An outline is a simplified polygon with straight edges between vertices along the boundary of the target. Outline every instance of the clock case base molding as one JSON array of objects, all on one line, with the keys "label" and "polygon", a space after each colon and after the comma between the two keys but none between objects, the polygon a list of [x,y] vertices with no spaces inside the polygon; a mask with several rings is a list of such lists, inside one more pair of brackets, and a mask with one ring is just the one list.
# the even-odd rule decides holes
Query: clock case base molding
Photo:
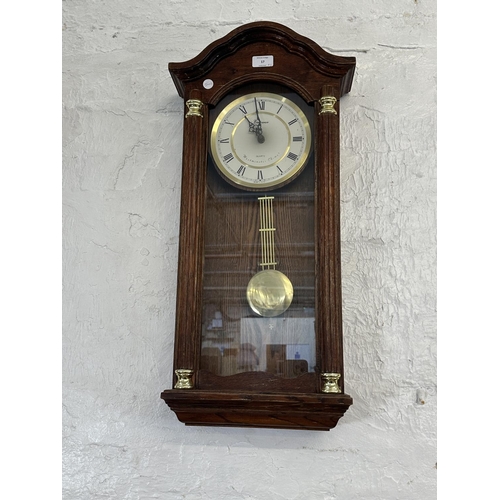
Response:
[{"label": "clock case base molding", "polygon": [[187,425],[206,426],[251,427],[312,430],[319,430],[328,431],[336,426],[337,422],[344,414],[352,403],[352,398],[345,394],[306,394],[302,393],[286,394],[263,394],[248,392],[229,392],[215,391],[174,389],[162,392],[161,397],[176,414],[179,421]]}]

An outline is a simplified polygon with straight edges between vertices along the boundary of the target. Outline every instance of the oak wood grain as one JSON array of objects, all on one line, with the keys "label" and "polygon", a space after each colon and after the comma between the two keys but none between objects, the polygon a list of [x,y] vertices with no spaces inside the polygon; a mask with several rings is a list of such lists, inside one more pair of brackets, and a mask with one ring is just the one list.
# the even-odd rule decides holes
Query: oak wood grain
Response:
[{"label": "oak wood grain", "polygon": [[[313,41],[280,24],[262,21],[244,25],[206,47],[201,53],[189,61],[168,64],[178,94],[185,99],[200,99],[203,103],[203,117],[187,116],[184,120],[180,230],[174,360],[174,369],[191,369],[194,373],[194,389],[166,390],[160,396],[185,424],[190,425],[246,426],[325,430],[331,429],[352,403],[352,399],[343,392],[343,352],[340,235],[340,177],[339,102],[335,107],[337,113],[321,113],[320,97],[333,94],[338,99],[351,89],[356,59],[329,54]],[[214,117],[227,100],[252,91],[295,93],[304,102],[313,130],[315,151],[308,166],[301,175],[282,191],[288,198],[286,211],[276,202],[277,217],[282,224],[277,243],[279,262],[298,286],[298,304],[315,308],[316,366],[314,372],[280,377],[264,372],[232,373],[230,363],[224,366],[201,354],[201,337],[204,302],[220,300],[219,290],[233,290],[223,297],[223,306],[228,310],[245,307],[243,292],[258,263],[256,211],[245,197],[256,193],[246,193],[232,199],[217,177],[211,179],[210,156],[208,150],[208,135]],[[341,394],[321,394],[320,372],[340,373]],[[269,67],[252,67],[252,56],[272,55],[275,63]],[[222,257],[227,262],[226,273],[219,273]],[[203,84],[210,79],[214,85]]]}]

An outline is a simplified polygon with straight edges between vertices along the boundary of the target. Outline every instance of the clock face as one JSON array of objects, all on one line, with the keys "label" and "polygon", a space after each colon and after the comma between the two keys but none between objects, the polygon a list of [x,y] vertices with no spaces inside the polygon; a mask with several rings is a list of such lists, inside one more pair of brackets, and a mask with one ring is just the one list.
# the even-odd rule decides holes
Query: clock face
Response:
[{"label": "clock face", "polygon": [[295,178],[306,165],[311,148],[311,129],[306,116],[294,102],[280,95],[271,93],[252,93],[239,98],[228,104],[217,117],[213,126],[211,136],[211,152],[215,165],[222,176],[231,184],[242,189],[254,191],[273,189],[283,186]]}]

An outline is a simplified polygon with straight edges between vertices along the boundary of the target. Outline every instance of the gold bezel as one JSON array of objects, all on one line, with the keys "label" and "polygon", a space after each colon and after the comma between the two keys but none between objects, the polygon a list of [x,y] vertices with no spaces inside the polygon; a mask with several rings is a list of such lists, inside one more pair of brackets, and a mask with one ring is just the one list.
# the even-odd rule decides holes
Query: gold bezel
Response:
[{"label": "gold bezel", "polygon": [[[288,98],[275,93],[263,92],[247,94],[235,99],[225,106],[216,118],[211,131],[210,142],[210,153],[217,171],[227,182],[236,187],[244,190],[253,191],[263,191],[279,188],[287,184],[297,177],[305,167],[309,158],[312,147],[312,137],[310,124],[305,114],[297,104]],[[244,102],[255,98],[267,98],[282,102],[285,105],[292,109],[303,125],[305,133],[305,141],[306,145],[302,154],[291,169],[282,176],[269,182],[259,183],[250,182],[231,175],[217,153],[217,136],[220,125],[229,112]],[[280,159],[288,152],[290,145],[287,151],[282,155]],[[273,165],[279,163],[273,161]]]}]

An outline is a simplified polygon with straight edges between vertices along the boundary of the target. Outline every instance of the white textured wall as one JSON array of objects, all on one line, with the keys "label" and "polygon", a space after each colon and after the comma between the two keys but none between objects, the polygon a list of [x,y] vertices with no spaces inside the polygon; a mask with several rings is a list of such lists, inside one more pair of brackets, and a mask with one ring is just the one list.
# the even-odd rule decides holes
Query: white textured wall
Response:
[{"label": "white textured wall", "polygon": [[[431,0],[258,0],[236,1],[169,0],[67,0],[63,2],[64,258],[63,370],[64,382],[64,500],[144,499],[428,500],[436,497],[436,368],[435,335],[436,312],[435,159],[436,55],[435,2]],[[159,397],[161,390],[171,387],[178,230],[183,105],[169,77],[167,62],[188,60],[198,54],[206,45],[244,23],[264,19],[282,23],[334,53],[358,58],[352,92],[342,100],[342,205],[343,277],[346,390],[355,403],[331,432],[184,427]]]}]

